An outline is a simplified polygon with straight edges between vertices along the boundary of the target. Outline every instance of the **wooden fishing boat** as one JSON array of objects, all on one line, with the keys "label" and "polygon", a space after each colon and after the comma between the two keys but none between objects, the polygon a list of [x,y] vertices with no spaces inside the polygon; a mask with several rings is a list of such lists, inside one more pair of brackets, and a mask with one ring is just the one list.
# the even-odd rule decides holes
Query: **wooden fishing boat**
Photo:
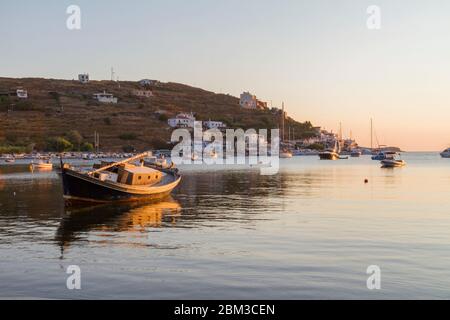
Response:
[{"label": "wooden fishing boat", "polygon": [[[105,202],[116,201],[156,200],[166,198],[179,183],[181,179],[177,169],[172,167],[164,169],[157,167],[144,166],[143,158],[147,156],[147,153],[143,153],[136,156],[117,162],[99,165],[95,165],[93,169],[87,172],[71,168],[69,164],[61,162],[63,187],[66,204],[70,205],[80,202],[103,203]],[[129,162],[140,160],[142,161],[138,166]]]}]

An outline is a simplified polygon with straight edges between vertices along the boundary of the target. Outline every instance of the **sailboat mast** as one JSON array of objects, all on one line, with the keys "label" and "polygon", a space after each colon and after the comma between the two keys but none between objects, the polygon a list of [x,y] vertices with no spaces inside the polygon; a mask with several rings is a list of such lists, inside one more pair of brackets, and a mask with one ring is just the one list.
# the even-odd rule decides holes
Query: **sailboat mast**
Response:
[{"label": "sailboat mast", "polygon": [[371,127],[371,139],[370,137],[371,145],[371,150],[373,150],[373,120],[371,117],[370,121]]}]

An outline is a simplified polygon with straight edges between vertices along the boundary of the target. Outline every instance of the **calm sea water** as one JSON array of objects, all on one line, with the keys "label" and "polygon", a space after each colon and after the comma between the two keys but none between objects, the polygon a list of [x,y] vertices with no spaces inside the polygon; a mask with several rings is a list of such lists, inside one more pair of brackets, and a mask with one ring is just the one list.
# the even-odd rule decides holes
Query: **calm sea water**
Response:
[{"label": "calm sea water", "polygon": [[[64,208],[61,183],[57,172],[29,172],[26,165],[0,166],[0,297],[56,298],[181,299],[223,298],[238,299],[313,299],[450,298],[450,159],[441,159],[438,154],[412,153],[402,157],[409,163],[405,168],[384,169],[367,157],[330,162],[320,161],[315,157],[297,157],[281,160],[281,173],[273,176],[261,176],[257,169],[183,168],[183,182],[170,199],[158,204],[109,205],[71,210]],[[66,267],[77,264],[81,269],[81,290],[68,290],[66,286]],[[370,265],[378,265],[381,270],[381,290],[368,290],[366,269]]]}]

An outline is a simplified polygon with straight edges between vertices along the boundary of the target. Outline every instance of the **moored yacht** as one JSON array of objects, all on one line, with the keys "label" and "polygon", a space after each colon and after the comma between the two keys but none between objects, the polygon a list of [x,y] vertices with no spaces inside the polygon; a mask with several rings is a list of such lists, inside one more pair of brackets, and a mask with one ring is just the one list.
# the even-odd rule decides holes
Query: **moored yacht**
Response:
[{"label": "moored yacht", "polygon": [[440,153],[441,157],[446,158],[450,158],[450,148],[447,148],[447,149]]},{"label": "moored yacht", "polygon": [[336,160],[340,159],[340,156],[337,145],[337,143],[336,141],[334,148],[327,149],[324,151],[319,153],[319,156],[321,160]]},{"label": "moored yacht", "polygon": [[402,167],[406,165],[406,162],[398,157],[401,155],[396,152],[386,152],[385,155],[386,156],[384,160],[381,160],[382,167],[387,168],[398,167]]}]

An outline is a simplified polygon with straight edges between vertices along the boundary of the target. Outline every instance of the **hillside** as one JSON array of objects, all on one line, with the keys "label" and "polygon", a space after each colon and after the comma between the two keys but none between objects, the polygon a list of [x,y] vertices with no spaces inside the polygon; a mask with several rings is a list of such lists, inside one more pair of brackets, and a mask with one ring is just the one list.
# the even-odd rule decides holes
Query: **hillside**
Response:
[{"label": "hillside", "polygon": [[[198,120],[216,120],[225,122],[230,128],[277,128],[279,116],[270,110],[245,110],[239,106],[239,99],[229,95],[219,94],[177,83],[160,83],[148,87],[153,91],[154,97],[142,98],[132,95],[133,89],[142,89],[137,82],[122,82],[102,81],[91,81],[87,84],[82,84],[77,81],[35,78],[0,78],[0,92],[12,91],[20,87],[28,91],[28,99],[19,99],[15,97],[0,96],[0,153],[10,150],[18,152],[32,149],[41,151],[52,149],[49,139],[61,137],[74,143],[73,149],[78,149],[80,145],[73,141],[73,129],[80,133],[82,142],[93,143],[95,130],[100,134],[100,150],[105,151],[119,151],[131,147],[139,150],[164,147],[170,138],[171,129],[167,124],[167,117],[171,117],[180,112],[193,112]],[[310,136],[312,132],[310,122],[299,123],[289,118],[286,125],[294,127],[297,136]],[[92,98],[92,94],[105,91],[119,98],[117,105],[102,104]],[[161,111],[165,112],[162,116]]]}]

